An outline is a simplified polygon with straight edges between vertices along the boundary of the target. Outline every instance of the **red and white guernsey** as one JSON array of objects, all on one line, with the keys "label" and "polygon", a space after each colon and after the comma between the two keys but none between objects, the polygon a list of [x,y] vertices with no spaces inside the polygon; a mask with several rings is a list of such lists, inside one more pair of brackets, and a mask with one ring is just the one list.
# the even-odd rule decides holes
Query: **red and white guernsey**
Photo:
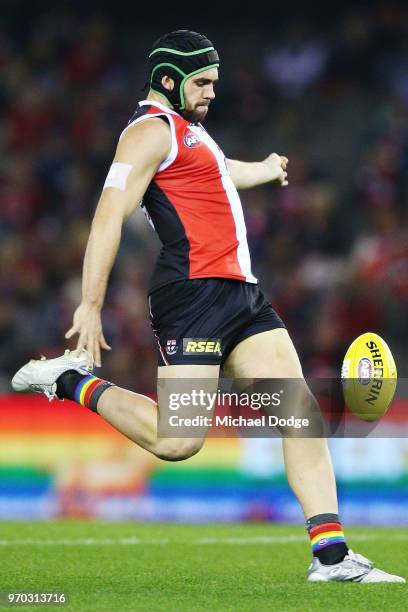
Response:
[{"label": "red and white guernsey", "polygon": [[245,223],[240,198],[229,174],[223,152],[200,124],[191,124],[173,110],[155,101],[142,101],[127,127],[154,117],[161,117],[168,122],[171,130],[171,149],[167,159],[163,161],[145,193],[142,206],[163,244],[152,279],[150,292],[161,286],[178,280],[217,277],[256,283],[257,279],[252,275]]}]

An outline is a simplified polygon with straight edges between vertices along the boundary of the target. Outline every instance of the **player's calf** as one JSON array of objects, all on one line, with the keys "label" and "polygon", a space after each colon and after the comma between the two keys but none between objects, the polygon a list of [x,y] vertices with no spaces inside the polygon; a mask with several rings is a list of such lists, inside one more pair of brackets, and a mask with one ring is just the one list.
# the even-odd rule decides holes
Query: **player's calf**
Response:
[{"label": "player's calf", "polygon": [[[203,437],[191,438],[187,437],[181,438],[157,436],[157,404],[149,398],[118,388],[112,383],[94,376],[86,367],[89,360],[89,354],[84,349],[77,358],[76,352],[67,350],[61,357],[50,359],[32,360],[21,368],[13,377],[12,386],[16,392],[42,392],[51,400],[56,397],[61,400],[68,399],[82,405],[99,414],[125,436],[162,459],[168,461],[179,461],[189,458],[198,452],[203,444]],[[105,398],[104,392],[112,388],[113,395]]]},{"label": "player's calf", "polygon": [[184,439],[160,438],[152,449],[152,452],[159,458],[166,461],[173,462],[185,460],[193,456],[199,452],[203,445],[204,441],[203,439]]}]

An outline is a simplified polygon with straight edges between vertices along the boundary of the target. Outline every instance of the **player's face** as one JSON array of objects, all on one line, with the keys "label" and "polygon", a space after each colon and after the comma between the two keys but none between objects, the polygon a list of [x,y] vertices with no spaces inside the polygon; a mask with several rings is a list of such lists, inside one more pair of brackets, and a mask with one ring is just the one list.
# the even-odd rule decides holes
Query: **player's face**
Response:
[{"label": "player's face", "polygon": [[218,80],[218,68],[211,68],[188,78],[185,83],[184,88],[185,108],[182,112],[183,117],[191,122],[202,122],[205,118],[208,111],[209,104],[215,97],[214,87]]}]

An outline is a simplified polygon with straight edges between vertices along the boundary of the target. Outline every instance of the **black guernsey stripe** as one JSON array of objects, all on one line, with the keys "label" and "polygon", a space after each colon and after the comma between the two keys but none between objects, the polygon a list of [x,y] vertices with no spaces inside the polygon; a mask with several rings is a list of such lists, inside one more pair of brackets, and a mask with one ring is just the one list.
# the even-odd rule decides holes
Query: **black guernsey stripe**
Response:
[{"label": "black guernsey stripe", "polygon": [[[130,120],[128,121],[127,126],[128,126],[134,121],[147,114],[150,109],[151,109],[153,105],[149,105],[145,104],[147,105],[142,105],[136,109]],[[169,123],[168,119],[164,113],[158,118],[159,118],[164,120],[165,122],[169,124]]]},{"label": "black guernsey stripe", "polygon": [[143,205],[151,219],[159,238],[163,245],[152,276],[149,293],[161,286],[178,280],[187,279],[189,275],[189,255],[190,247],[184,227],[174,206],[157,184],[152,179],[143,199]]},{"label": "black guernsey stripe", "polygon": [[134,121],[139,118],[145,115],[151,107],[150,105],[144,105],[137,107],[134,113],[127,123],[127,126]]}]

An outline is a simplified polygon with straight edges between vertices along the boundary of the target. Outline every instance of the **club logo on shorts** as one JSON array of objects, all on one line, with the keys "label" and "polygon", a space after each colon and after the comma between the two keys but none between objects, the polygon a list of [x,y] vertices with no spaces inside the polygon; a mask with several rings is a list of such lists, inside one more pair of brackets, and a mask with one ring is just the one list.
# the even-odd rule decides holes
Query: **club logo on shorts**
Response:
[{"label": "club logo on shorts", "polygon": [[167,341],[165,349],[167,354],[169,355],[173,355],[177,352],[178,348],[175,339],[174,339],[167,340]]},{"label": "club logo on shorts", "polygon": [[213,354],[221,356],[222,355],[221,346],[221,339],[189,338],[183,338],[183,355],[200,354]]},{"label": "club logo on shorts", "polygon": [[184,142],[187,147],[191,148],[195,148],[201,146],[202,143],[198,136],[191,132],[187,132],[184,137]]}]

